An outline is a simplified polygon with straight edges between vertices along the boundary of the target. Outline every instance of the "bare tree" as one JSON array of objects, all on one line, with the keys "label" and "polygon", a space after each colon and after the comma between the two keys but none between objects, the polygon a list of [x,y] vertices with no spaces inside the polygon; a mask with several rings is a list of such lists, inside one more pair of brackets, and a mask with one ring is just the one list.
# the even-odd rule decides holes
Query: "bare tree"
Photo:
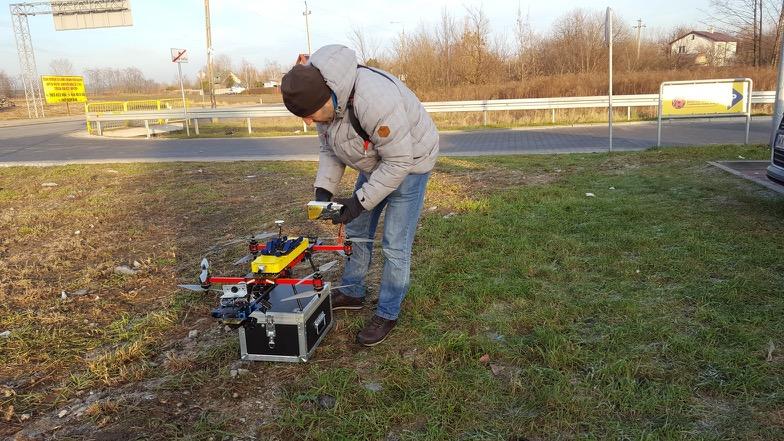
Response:
[{"label": "bare tree", "polygon": [[51,61],[49,65],[51,71],[53,75],[72,75],[74,71],[73,65],[68,59],[62,58],[58,58]]},{"label": "bare tree", "polygon": [[737,38],[739,43],[738,52],[738,58],[744,62],[755,66],[775,62],[777,51],[776,49],[781,39],[781,2],[770,0],[711,0],[711,10],[705,23]]},{"label": "bare tree", "polygon": [[152,91],[160,87],[155,81],[146,78],[138,68],[133,67],[129,67],[124,69],[108,68],[100,68],[86,69],[84,73],[87,78],[87,83],[91,89],[100,92],[114,92],[137,93]]},{"label": "bare tree", "polygon": [[246,83],[246,87],[256,87],[258,80],[258,71],[254,65],[245,59],[243,58],[240,65],[239,74],[241,79]]},{"label": "bare tree", "polygon": [[0,99],[4,98],[8,98],[12,97],[14,89],[14,80],[8,75],[7,75],[5,71],[0,70]]},{"label": "bare tree", "polygon": [[369,60],[377,59],[381,44],[379,40],[372,37],[368,37],[365,31],[362,27],[355,25],[349,33],[348,38],[353,48],[356,52],[362,63],[367,64]]},{"label": "bare tree", "polygon": [[279,63],[274,61],[265,60],[265,64],[260,73],[262,81],[275,81],[279,82],[281,80],[283,73],[283,69]]},{"label": "bare tree", "polygon": [[537,38],[530,21],[530,15],[528,11],[523,17],[519,3],[515,23],[514,41],[516,62],[517,68],[515,72],[518,79],[522,79],[526,75],[537,73],[536,61],[537,53],[535,49],[537,42]]},{"label": "bare tree", "polygon": [[444,80],[446,85],[450,85],[454,84],[453,73],[452,75],[453,67],[452,68],[453,59],[454,45],[457,38],[456,35],[457,26],[454,17],[450,15],[447,7],[442,7],[441,21],[436,32],[436,38],[438,43],[440,64],[442,70],[445,74]]},{"label": "bare tree", "polygon": [[463,57],[464,77],[470,84],[477,84],[485,82],[487,77],[486,73],[489,67],[488,62],[490,57],[488,55],[489,47],[490,25],[489,20],[481,7],[468,7],[463,30],[461,37],[461,45],[463,49]]},{"label": "bare tree", "polygon": [[[231,80],[230,75],[233,69],[231,57],[225,54],[219,54],[213,58],[213,75],[215,76],[214,80],[216,84],[220,83],[224,84],[228,84]],[[227,87],[231,87],[230,85]]]}]

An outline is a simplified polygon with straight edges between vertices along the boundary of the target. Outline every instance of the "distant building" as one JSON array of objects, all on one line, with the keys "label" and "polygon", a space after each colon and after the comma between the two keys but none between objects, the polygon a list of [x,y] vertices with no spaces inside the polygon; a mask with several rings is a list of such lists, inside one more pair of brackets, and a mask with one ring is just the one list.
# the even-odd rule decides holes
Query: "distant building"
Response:
[{"label": "distant building", "polygon": [[732,63],[735,59],[737,48],[737,39],[724,33],[708,31],[692,31],[671,42],[670,41],[671,53],[673,56],[685,59],[690,60],[695,64],[702,65],[723,66]]},{"label": "distant building", "polygon": [[263,87],[266,88],[270,88],[279,87],[279,82],[274,80],[269,80],[271,81],[267,81],[263,82]]}]

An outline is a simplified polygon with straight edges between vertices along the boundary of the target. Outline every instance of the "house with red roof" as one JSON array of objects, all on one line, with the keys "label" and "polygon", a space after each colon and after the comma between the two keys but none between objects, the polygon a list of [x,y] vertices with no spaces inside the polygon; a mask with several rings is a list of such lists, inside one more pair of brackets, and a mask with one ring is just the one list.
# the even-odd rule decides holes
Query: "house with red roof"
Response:
[{"label": "house with red roof", "polygon": [[680,58],[692,60],[694,64],[701,65],[722,66],[730,64],[734,61],[737,50],[737,39],[727,34],[711,30],[709,31],[691,31],[670,42],[670,49],[671,55]]}]

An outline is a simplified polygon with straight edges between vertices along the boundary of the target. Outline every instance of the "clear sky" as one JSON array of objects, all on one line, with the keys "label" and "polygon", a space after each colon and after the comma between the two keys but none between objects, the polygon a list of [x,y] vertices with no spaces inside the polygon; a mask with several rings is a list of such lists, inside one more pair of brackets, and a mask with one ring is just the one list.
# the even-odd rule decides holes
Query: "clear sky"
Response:
[{"label": "clear sky", "polygon": [[[520,0],[431,0],[427,1],[401,0],[378,2],[355,0],[309,0],[312,49],[331,43],[349,44],[348,35],[354,27],[362,27],[366,35],[387,45],[402,31],[410,32],[420,26],[435,27],[444,7],[454,16],[462,19],[468,7],[482,7],[489,19],[494,33],[513,35],[516,13],[519,6],[538,32],[547,32],[556,18],[575,8],[602,11],[610,5],[618,16],[629,23],[641,17],[646,25],[644,32],[658,32],[682,25],[699,29],[706,28],[701,19],[709,8],[709,0],[662,0],[654,1],[626,0],[580,1],[558,0],[542,1]],[[190,53],[190,63],[183,65],[183,72],[192,79],[206,60],[206,44],[203,0],[131,0],[133,27],[55,32],[51,16],[33,16],[29,20],[39,75],[48,74],[51,59],[66,58],[72,62],[77,75],[87,68],[137,66],[149,77],[162,82],[174,82],[177,70],[169,58],[170,47],[187,48]],[[307,51],[302,1],[276,0],[211,0],[212,39],[216,54],[228,54],[237,65],[244,58],[260,68],[266,60],[278,61],[284,68],[293,63],[298,53]],[[8,4],[19,0],[0,0],[0,69],[14,76],[20,74]]]}]

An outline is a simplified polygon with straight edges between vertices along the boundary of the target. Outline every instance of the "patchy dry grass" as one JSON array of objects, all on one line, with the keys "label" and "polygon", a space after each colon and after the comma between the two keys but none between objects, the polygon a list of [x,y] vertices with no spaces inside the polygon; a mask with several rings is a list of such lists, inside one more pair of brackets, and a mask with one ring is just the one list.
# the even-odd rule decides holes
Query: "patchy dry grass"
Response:
[{"label": "patchy dry grass", "polygon": [[[358,348],[352,340],[371,311],[337,314],[337,327],[307,365],[239,363],[236,334],[222,330],[208,317],[214,298],[175,290],[176,283],[194,278],[198,260],[207,253],[218,273],[237,272],[229,263],[243,253],[242,245],[225,245],[233,238],[269,228],[274,218],[288,219],[291,231],[332,234],[333,226],[305,222],[303,205],[310,197],[315,164],[292,162],[219,164],[109,165],[0,169],[0,331],[11,330],[10,338],[0,340],[0,435],[68,439],[205,438],[318,439],[540,439],[563,438],[773,439],[784,437],[782,387],[784,249],[780,232],[784,203],[779,196],[706,166],[705,160],[767,156],[766,150],[752,147],[712,147],[635,153],[459,159],[442,157],[430,183],[425,213],[415,249],[413,284],[399,325],[387,343],[373,349]],[[137,269],[136,275],[116,275],[118,264]],[[242,367],[250,372],[233,378],[229,370]]]}]

